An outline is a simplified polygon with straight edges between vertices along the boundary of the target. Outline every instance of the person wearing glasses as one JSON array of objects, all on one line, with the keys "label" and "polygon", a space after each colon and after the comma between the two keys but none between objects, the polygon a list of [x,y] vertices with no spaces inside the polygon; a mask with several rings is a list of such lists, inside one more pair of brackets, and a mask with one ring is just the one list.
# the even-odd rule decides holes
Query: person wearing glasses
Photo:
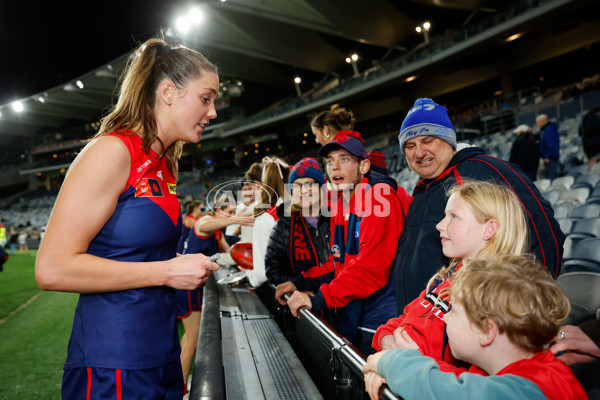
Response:
[{"label": "person wearing glasses", "polygon": [[[322,190],[325,180],[316,159],[307,157],[301,160],[293,166],[288,182],[292,196],[291,200],[279,205],[276,212],[278,219],[271,233],[267,247],[265,259],[266,275],[269,283],[277,285],[290,280],[313,267],[322,265],[327,259],[330,253],[330,218],[322,213]],[[318,286],[312,290],[318,291]]]},{"label": "person wearing glasses", "polygon": [[[336,330],[366,355],[373,352],[370,342],[378,326],[385,322],[390,314],[397,311],[391,269],[404,220],[396,183],[392,178],[370,173],[370,162],[361,140],[345,134],[319,149],[319,156],[324,157],[332,186],[331,213],[332,248],[328,260],[321,267],[314,267],[289,281],[277,286],[276,297],[281,305],[288,305],[293,315],[297,317],[299,308],[305,307],[315,313],[327,309],[336,309]],[[293,292],[287,303],[283,298],[283,294]],[[313,295],[306,293],[316,286],[319,290]]]}]

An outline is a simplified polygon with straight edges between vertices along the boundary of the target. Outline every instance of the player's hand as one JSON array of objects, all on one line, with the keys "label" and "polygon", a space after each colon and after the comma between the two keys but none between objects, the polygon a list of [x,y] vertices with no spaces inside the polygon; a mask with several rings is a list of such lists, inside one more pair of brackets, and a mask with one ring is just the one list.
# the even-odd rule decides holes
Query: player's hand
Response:
[{"label": "player's hand", "polygon": [[165,271],[166,275],[164,280],[166,285],[181,290],[194,290],[205,285],[212,272],[219,269],[219,265],[215,262],[207,261],[207,257],[202,254],[187,254],[173,258],[167,262],[168,267]]}]

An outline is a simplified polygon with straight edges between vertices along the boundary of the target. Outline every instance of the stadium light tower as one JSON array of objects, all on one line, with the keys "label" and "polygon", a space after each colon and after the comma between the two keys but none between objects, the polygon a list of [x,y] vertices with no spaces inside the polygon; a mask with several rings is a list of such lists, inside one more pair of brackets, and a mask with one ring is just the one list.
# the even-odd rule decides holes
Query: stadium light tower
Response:
[{"label": "stadium light tower", "polygon": [[357,64],[358,56],[355,52],[354,54],[353,54],[345,59],[346,62],[352,65],[353,71],[353,77],[357,77],[360,75]]},{"label": "stadium light tower", "polygon": [[422,25],[415,28],[418,33],[422,33],[424,38],[425,44],[428,44],[430,40],[429,35],[429,31],[431,28],[431,24],[427,21],[422,24]]},{"label": "stadium light tower", "polygon": [[296,91],[298,97],[301,97],[302,94],[301,91],[299,84],[300,84],[302,80],[301,79],[299,76],[295,76],[293,80]]}]

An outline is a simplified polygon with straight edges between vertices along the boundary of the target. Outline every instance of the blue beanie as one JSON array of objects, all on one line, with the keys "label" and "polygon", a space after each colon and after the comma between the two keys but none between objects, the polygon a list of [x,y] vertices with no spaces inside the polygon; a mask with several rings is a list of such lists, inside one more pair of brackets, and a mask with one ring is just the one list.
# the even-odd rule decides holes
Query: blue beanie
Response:
[{"label": "blue beanie", "polygon": [[297,163],[293,166],[290,174],[288,183],[292,184],[296,179],[309,177],[312,178],[321,185],[322,185],[326,182],[317,162],[314,158],[307,157],[302,159]]},{"label": "blue beanie", "polygon": [[415,104],[409,111],[401,126],[400,132],[398,137],[401,151],[404,153],[404,146],[407,141],[418,136],[430,136],[437,137],[445,141],[452,146],[455,150],[457,146],[456,134],[453,126],[448,116],[448,111],[445,107],[435,103],[432,99],[426,98],[421,98],[416,100]]}]

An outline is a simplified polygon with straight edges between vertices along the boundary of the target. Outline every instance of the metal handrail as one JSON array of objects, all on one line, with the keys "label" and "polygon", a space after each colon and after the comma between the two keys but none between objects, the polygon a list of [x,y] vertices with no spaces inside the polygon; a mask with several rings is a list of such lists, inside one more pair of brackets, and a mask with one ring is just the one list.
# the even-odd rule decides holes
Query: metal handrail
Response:
[{"label": "metal handrail", "polygon": [[[367,363],[362,355],[357,352],[350,346],[348,342],[333,331],[322,321],[307,309],[302,306],[298,311],[298,315],[306,321],[308,325],[318,334],[323,341],[329,344],[332,349],[347,366],[358,376],[364,379],[363,366]],[[388,386],[384,384],[380,391],[380,397],[386,400],[401,400],[402,398],[397,396],[390,390]],[[287,302],[289,299],[290,293],[285,293],[282,298]]]},{"label": "metal handrail", "polygon": [[202,306],[203,310],[202,317],[200,322],[198,344],[197,348],[202,350],[196,352],[194,367],[194,371],[190,393],[190,398],[195,400],[200,399],[223,400],[226,398],[224,386],[225,380],[223,370],[221,367],[223,361],[220,342],[221,339],[220,318],[216,280],[212,275],[207,282],[203,292]]}]

